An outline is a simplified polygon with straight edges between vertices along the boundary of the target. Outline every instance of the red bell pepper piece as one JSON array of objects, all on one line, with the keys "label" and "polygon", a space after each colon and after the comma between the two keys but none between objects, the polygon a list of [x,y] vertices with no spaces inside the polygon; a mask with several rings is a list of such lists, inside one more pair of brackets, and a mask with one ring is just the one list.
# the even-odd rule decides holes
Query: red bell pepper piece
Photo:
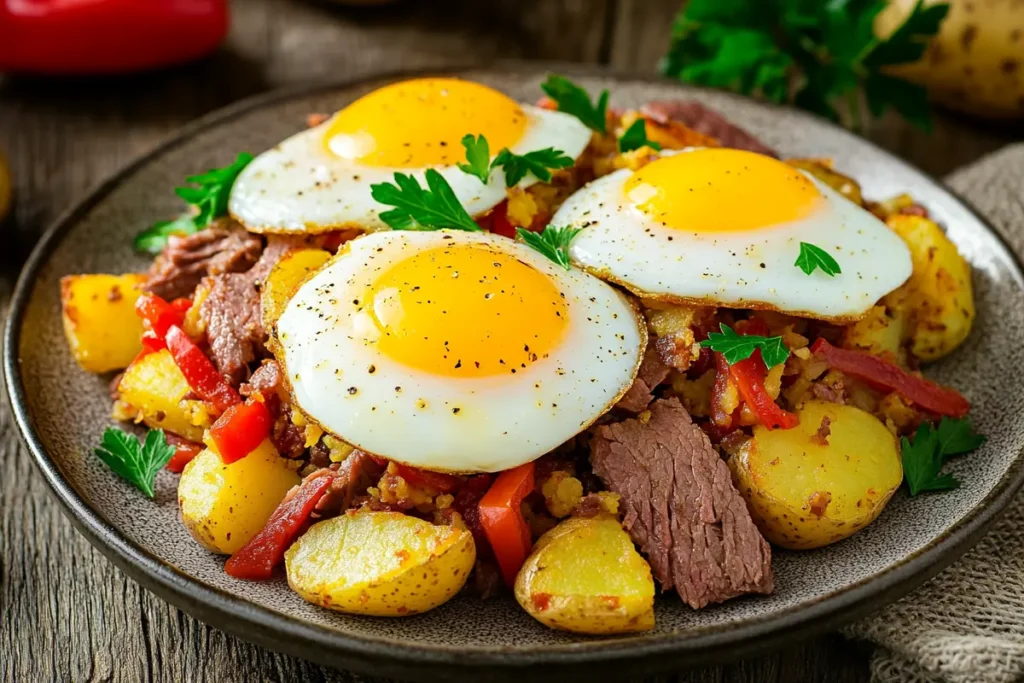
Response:
[{"label": "red bell pepper piece", "polygon": [[282,561],[286,550],[302,531],[315,507],[335,478],[329,474],[304,481],[292,497],[278,506],[263,529],[225,563],[225,571],[236,579],[261,580],[270,578],[275,567]]},{"label": "red bell pepper piece", "polygon": [[181,473],[186,465],[198,455],[204,449],[203,445],[176,436],[172,434],[167,434],[166,439],[169,444],[176,446],[176,452],[171,458],[165,466],[165,469],[174,473]]},{"label": "red bell pepper piece", "polygon": [[919,376],[911,374],[891,362],[864,352],[844,349],[834,346],[820,337],[810,347],[811,352],[821,357],[834,369],[858,378],[879,389],[896,392],[912,403],[932,413],[954,417],[962,417],[970,411],[970,402],[957,391],[937,384]]},{"label": "red bell pepper piece", "polygon": [[767,429],[790,429],[800,424],[797,415],[781,408],[766,390],[765,381],[767,370],[759,349],[752,356],[729,366],[730,373],[744,401],[753,409],[759,420]]},{"label": "red bell pepper piece", "polygon": [[0,71],[66,74],[125,73],[189,61],[213,51],[224,39],[228,26],[227,0],[0,0]]},{"label": "red bell pepper piece", "polygon": [[456,490],[463,484],[463,480],[456,476],[444,473],[434,472],[400,464],[395,462],[395,473],[400,476],[408,482],[418,486],[426,487],[443,494],[449,494]]},{"label": "red bell pepper piece", "polygon": [[273,419],[265,404],[258,400],[249,400],[248,402],[231,405],[210,427],[209,434],[223,462],[229,464],[243,458],[253,451],[270,435]]},{"label": "red bell pepper piece", "polygon": [[216,409],[222,412],[232,406],[241,402],[241,398],[236,390],[229,385],[217,371],[210,360],[179,326],[171,325],[167,331],[165,339],[168,348],[190,387],[194,391],[203,399],[213,404]]},{"label": "red bell pepper piece", "polygon": [[513,239],[516,237],[516,228],[510,221],[508,215],[508,201],[507,199],[497,204],[487,218],[489,225],[485,226],[493,233]]},{"label": "red bell pepper piece", "polygon": [[183,301],[189,303],[185,310],[192,305],[189,299],[176,299],[172,304],[155,294],[146,294],[139,297],[135,305],[136,314],[143,319],[155,336],[161,339],[165,336],[170,326],[174,325],[181,326],[184,320],[184,312],[179,302]]},{"label": "red bell pepper piece", "polygon": [[530,529],[521,512],[521,505],[524,498],[535,489],[534,463],[531,462],[501,473],[481,500],[478,507],[481,523],[507,585],[512,586],[519,570],[526,558],[532,545]]}]

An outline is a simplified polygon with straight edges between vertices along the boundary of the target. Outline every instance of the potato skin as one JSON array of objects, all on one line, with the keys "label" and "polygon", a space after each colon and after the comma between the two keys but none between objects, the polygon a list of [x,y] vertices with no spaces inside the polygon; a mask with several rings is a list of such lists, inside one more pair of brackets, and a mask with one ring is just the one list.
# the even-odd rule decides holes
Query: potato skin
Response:
[{"label": "potato skin", "polygon": [[202,441],[204,427],[195,425],[188,411],[188,403],[182,399],[191,391],[188,383],[168,350],[162,349],[137,360],[126,369],[118,385],[119,398],[115,408],[115,417],[119,419],[139,419],[150,427],[164,429],[187,439],[198,442]]},{"label": "potato skin", "polygon": [[307,277],[326,263],[332,255],[326,250],[309,248],[293,250],[286,253],[274,267],[261,288],[261,314],[265,330],[271,330],[289,301]]},{"label": "potato skin", "polygon": [[[902,481],[902,464],[897,440],[876,417],[855,407],[811,400],[797,412],[801,422],[795,429],[769,431],[760,425],[754,428],[753,437],[728,461],[734,480],[762,534],[773,544],[790,549],[813,549],[841,540],[872,522],[880,513]],[[830,420],[827,444],[821,441],[818,432],[825,416]]]},{"label": "potato skin", "polygon": [[907,244],[911,251],[914,271],[906,284],[886,297],[884,301],[889,307],[906,315],[910,352],[923,361],[934,361],[950,353],[966,339],[971,330],[976,313],[971,280],[971,268],[939,226],[927,218],[908,215],[893,215],[886,222]]},{"label": "potato skin", "polygon": [[182,521],[193,536],[205,547],[215,553],[232,554],[246,544],[264,525],[289,490],[301,481],[291,462],[281,457],[270,441],[266,440],[253,452],[241,459],[230,464],[224,464],[217,453],[208,449],[203,451],[186,466],[179,481],[178,498]]},{"label": "potato skin", "polygon": [[61,300],[64,331],[76,362],[85,370],[94,373],[102,373],[127,367],[141,350],[142,322],[133,309],[140,292],[139,288],[146,279],[142,274],[111,275],[103,274],[66,275],[61,280]]},{"label": "potato skin", "polygon": [[544,534],[537,542],[517,576],[515,587],[516,598],[525,611],[550,628],[590,634],[607,634],[645,631],[654,627],[655,619],[653,611],[655,588],[648,563],[636,550],[628,534],[613,516],[604,515],[594,518],[570,518]]},{"label": "potato skin", "polygon": [[[1024,80],[1020,77],[1024,71],[1024,14],[1017,0],[941,0],[950,4],[950,11],[924,57],[916,63],[892,68],[892,73],[926,87],[933,98],[948,107],[987,118],[1002,119],[1024,119]],[[883,37],[890,35],[909,14],[917,0],[892,0],[875,21],[876,34]],[[935,4],[938,0],[926,0],[925,5]]]},{"label": "potato skin", "polygon": [[396,512],[351,512],[315,524],[290,547],[285,556],[288,582],[294,591],[311,603],[340,612],[388,617],[405,616],[425,612],[446,602],[463,587],[475,563],[476,551],[472,535],[467,529],[450,526],[440,526]]}]

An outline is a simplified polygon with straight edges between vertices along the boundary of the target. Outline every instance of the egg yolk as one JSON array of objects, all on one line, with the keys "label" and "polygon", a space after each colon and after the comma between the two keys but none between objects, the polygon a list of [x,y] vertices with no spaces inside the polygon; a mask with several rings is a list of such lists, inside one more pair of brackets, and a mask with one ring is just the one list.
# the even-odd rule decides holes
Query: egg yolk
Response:
[{"label": "egg yolk", "polygon": [[627,199],[646,215],[667,227],[696,232],[751,231],[805,218],[820,208],[825,199],[809,178],[796,169],[771,157],[746,151],[720,148],[708,148],[663,157],[641,168],[625,183],[624,190]]},{"label": "egg yolk", "polygon": [[526,116],[518,103],[501,93],[478,83],[449,78],[425,78],[396,83],[377,90],[361,98],[336,114],[324,134],[325,144],[334,155],[372,166],[405,168],[452,164],[465,160],[465,150],[460,141],[468,134],[484,135],[494,152],[513,145],[521,139],[526,126]]},{"label": "egg yolk", "polygon": [[560,343],[567,325],[567,309],[564,297],[548,276],[506,253],[477,245],[459,245],[423,250],[393,265],[376,280],[370,291],[371,315],[378,332],[377,343],[381,352],[397,362],[438,376],[481,377],[522,372],[532,363],[545,358]]}]

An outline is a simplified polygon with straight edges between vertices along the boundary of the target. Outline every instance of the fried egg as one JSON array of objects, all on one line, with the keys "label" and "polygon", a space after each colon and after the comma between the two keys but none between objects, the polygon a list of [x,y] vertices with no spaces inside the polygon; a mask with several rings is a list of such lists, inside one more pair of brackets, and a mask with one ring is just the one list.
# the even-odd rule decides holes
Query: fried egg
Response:
[{"label": "fried egg", "polygon": [[[394,181],[394,172],[410,174],[425,188],[425,170],[435,168],[447,181],[471,217],[487,212],[507,197],[503,169],[495,168],[486,184],[455,166],[466,161],[462,138],[468,134],[486,136],[493,159],[503,147],[517,154],[553,147],[576,160],[590,143],[591,131],[573,116],[520,103],[482,84],[450,78],[427,78],[395,83],[365,95],[323,123],[295,135],[254,159],[236,179],[229,200],[229,212],[252,232],[313,233],[352,228],[373,230],[387,227],[377,214],[388,209],[371,198],[371,185]],[[531,174],[519,186],[538,182]]]},{"label": "fried egg", "polygon": [[531,461],[570,439],[607,411],[631,386],[646,345],[646,330],[634,304],[610,285],[577,269],[567,270],[525,245],[490,233],[382,231],[355,239],[298,290],[277,322],[273,341],[292,387],[294,405],[325,431],[369,453],[433,471],[498,472]]},{"label": "fried egg", "polygon": [[[573,194],[556,213],[551,223],[582,228],[569,249],[573,261],[592,273],[621,285],[642,297],[691,304],[775,310],[801,316],[840,321],[858,319],[884,295],[901,285],[912,273],[910,250],[882,221],[807,174],[773,158],[746,151],[721,148],[700,148],[668,153],[635,172],[625,168],[600,178]],[[807,274],[795,265],[803,242],[820,248],[837,260],[842,272],[831,276],[819,269]]]}]

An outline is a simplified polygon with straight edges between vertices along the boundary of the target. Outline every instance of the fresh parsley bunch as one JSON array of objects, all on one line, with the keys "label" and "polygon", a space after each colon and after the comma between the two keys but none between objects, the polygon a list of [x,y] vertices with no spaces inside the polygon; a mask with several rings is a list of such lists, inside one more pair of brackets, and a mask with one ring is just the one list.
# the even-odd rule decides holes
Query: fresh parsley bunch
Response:
[{"label": "fresh parsley bunch", "polygon": [[857,129],[862,128],[862,100],[875,117],[892,107],[913,124],[929,131],[930,119],[926,89],[886,73],[886,67],[918,61],[923,56],[928,39],[937,33],[950,8],[946,3],[923,7],[923,0],[918,0],[905,22],[885,40],[875,37],[873,26],[876,17],[888,4],[886,0],[690,0],[674,20],[670,50],[660,65],[662,73],[693,83],[729,89],[777,102],[791,101],[801,107]]}]

